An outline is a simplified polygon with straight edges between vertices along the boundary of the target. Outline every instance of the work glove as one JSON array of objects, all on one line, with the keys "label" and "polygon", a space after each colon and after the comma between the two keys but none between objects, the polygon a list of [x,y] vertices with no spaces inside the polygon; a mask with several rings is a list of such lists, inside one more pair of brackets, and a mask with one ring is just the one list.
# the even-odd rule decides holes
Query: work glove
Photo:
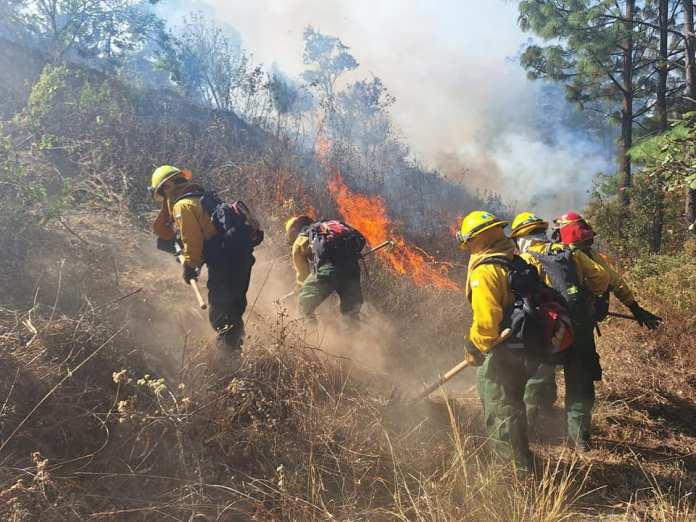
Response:
[{"label": "work glove", "polygon": [[634,303],[630,308],[630,309],[640,326],[644,326],[650,330],[654,330],[658,328],[663,319],[642,308],[638,303]]},{"label": "work glove", "polygon": [[186,284],[190,284],[190,280],[198,280],[198,270],[194,267],[186,263],[183,263],[183,278]]},{"label": "work glove", "polygon": [[482,365],[485,359],[484,354],[470,341],[465,342],[465,359],[469,364],[471,366],[477,367]]}]

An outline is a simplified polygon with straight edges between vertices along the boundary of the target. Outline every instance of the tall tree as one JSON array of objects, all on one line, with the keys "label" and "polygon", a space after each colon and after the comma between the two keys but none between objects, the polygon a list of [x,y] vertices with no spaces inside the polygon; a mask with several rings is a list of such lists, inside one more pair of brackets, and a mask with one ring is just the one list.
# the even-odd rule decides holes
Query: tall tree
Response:
[{"label": "tall tree", "polygon": [[602,111],[602,105],[617,108],[611,115],[620,123],[621,134],[618,154],[621,192],[621,201],[626,208],[629,204],[632,181],[632,169],[629,151],[633,143],[633,124],[647,114],[655,104],[650,89],[652,72],[648,67],[649,48],[655,28],[641,24],[636,0],[611,1],[601,0],[521,0],[519,23],[524,30],[532,31],[551,44],[544,46],[530,45],[521,56],[521,63],[531,78],[546,78],[566,84],[568,98],[583,108]]},{"label": "tall tree", "polygon": [[683,35],[685,43],[685,83],[686,85],[685,94],[692,108],[696,105],[696,34],[694,34],[694,3],[690,0],[683,0],[684,10],[684,14]]},{"label": "tall tree", "polygon": [[161,68],[169,72],[173,81],[190,97],[219,110],[230,111],[234,109],[237,93],[245,88],[248,81],[249,58],[241,46],[238,35],[227,32],[200,14],[194,13],[184,20],[182,27],[169,35],[167,44],[162,47],[160,64]]},{"label": "tall tree", "polygon": [[135,50],[147,40],[163,30],[163,22],[148,8],[148,4],[152,5],[157,4],[159,0],[78,0],[3,0],[3,8],[8,7],[11,19],[43,47],[47,49],[53,61],[58,62],[77,57],[92,60],[97,63],[112,66],[116,65],[126,54]]},{"label": "tall tree", "polygon": [[303,62],[310,67],[302,73],[303,79],[320,94],[321,103],[327,115],[331,118],[335,110],[336,83],[339,77],[346,72],[354,70],[360,65],[350,52],[350,48],[343,43],[339,38],[323,34],[309,25],[304,32],[304,49]]}]

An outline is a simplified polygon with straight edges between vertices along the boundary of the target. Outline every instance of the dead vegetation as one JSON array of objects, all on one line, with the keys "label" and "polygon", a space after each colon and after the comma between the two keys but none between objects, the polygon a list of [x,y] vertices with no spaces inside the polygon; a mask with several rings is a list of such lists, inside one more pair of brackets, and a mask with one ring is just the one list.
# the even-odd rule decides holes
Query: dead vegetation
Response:
[{"label": "dead vegetation", "polygon": [[[385,419],[385,405],[395,383],[408,392],[458,361],[468,316],[463,294],[416,287],[372,263],[366,283],[370,328],[360,334],[362,354],[379,355],[380,365],[364,365],[351,338],[340,350],[325,339],[308,339],[300,324],[272,302],[291,281],[280,233],[283,217],[317,202],[312,184],[303,183],[303,157],[285,157],[282,149],[259,150],[237,122],[209,112],[192,118],[190,106],[165,112],[168,97],[128,100],[126,94],[114,93],[115,106],[99,104],[104,78],[93,76],[80,113],[70,104],[49,104],[32,116],[45,141],[15,119],[2,129],[11,134],[2,173],[23,172],[20,180],[44,181],[48,199],[5,208],[0,215],[0,285],[0,517],[4,520],[288,520],[549,521],[604,519],[635,521],[686,521],[695,519],[696,459],[696,364],[693,359],[695,272],[692,245],[682,255],[648,259],[634,269],[632,281],[641,300],[658,304],[667,326],[653,334],[617,320],[605,325],[600,350],[606,369],[597,407],[597,449],[581,460],[564,447],[560,409],[553,429],[533,442],[539,458],[539,477],[521,483],[487,453],[470,372],[449,386],[450,401],[438,396],[423,407],[401,412],[397,426]],[[253,202],[269,232],[250,293],[250,333],[239,364],[210,350],[206,320],[191,306],[173,260],[155,252],[143,232],[149,222],[143,192],[145,166],[160,160],[185,164],[206,173],[206,179]],[[455,252],[430,237],[420,242],[430,251]],[[25,202],[20,191],[2,203]],[[177,122],[177,133],[163,136]],[[17,112],[3,105],[3,115]],[[321,213],[334,211],[324,202]],[[462,278],[462,266],[451,275]]]}]

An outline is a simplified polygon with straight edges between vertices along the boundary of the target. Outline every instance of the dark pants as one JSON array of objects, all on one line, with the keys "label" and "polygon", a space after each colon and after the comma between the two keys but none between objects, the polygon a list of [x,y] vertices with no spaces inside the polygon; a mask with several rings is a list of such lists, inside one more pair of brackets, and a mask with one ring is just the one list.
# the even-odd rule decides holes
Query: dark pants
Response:
[{"label": "dark pants", "polygon": [[542,412],[550,410],[553,406],[557,398],[557,388],[555,378],[555,365],[539,364],[537,371],[527,383],[524,399],[527,409],[527,416],[531,424],[536,421]]},{"label": "dark pants", "polygon": [[575,342],[568,360],[564,366],[565,388],[566,392],[565,407],[567,418],[567,434],[576,444],[590,443],[592,414],[595,400],[595,393],[594,382],[602,379],[602,372],[595,344],[594,333],[594,322],[585,324],[577,324],[575,328]]},{"label": "dark pants", "polygon": [[348,262],[340,263],[325,262],[308,276],[299,292],[299,303],[303,313],[307,316],[312,316],[321,303],[334,291],[340,296],[340,313],[352,319],[357,319],[363,300],[361,285],[361,273],[358,260]]},{"label": "dark pants", "polygon": [[[565,390],[565,409],[567,420],[567,434],[575,443],[585,444],[590,442],[591,434],[592,412],[595,400],[594,382],[602,379],[602,371],[595,345],[594,332],[594,322],[577,322],[574,329],[575,343],[564,366]],[[551,406],[555,400],[556,394],[555,367],[547,365],[540,365],[538,371],[527,384],[525,398],[528,413]]]},{"label": "dark pants", "polygon": [[537,369],[537,363],[529,357],[524,350],[511,349],[502,344],[487,355],[482,365],[478,370],[478,390],[482,402],[484,423],[493,448],[499,456],[514,463],[520,471],[531,471],[532,457],[529,448],[525,405],[523,399],[527,382]]},{"label": "dark pants", "polygon": [[247,306],[247,300],[246,296],[249,286],[252,267],[255,261],[253,255],[249,254],[237,258],[208,263],[208,282],[209,320],[214,329],[218,332],[219,338],[227,347],[234,349],[240,349],[244,330],[243,315]]}]

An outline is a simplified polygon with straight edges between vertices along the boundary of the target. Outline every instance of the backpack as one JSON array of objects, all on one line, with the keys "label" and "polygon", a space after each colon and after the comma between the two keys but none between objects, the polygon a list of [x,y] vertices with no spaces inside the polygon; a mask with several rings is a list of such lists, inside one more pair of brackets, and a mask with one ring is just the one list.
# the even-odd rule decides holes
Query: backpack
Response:
[{"label": "backpack", "polygon": [[514,301],[501,328],[511,328],[512,334],[507,343],[511,347],[519,346],[529,352],[530,356],[546,364],[563,364],[574,342],[573,325],[570,311],[566,302],[559,292],[545,284],[534,266],[517,255],[511,259],[496,256],[485,259],[481,264],[490,264],[502,266],[508,271],[508,282],[514,297]]},{"label": "backpack", "polygon": [[583,295],[579,281],[576,265],[573,256],[573,249],[565,245],[562,250],[552,250],[550,243],[544,253],[529,251],[527,253],[539,261],[545,272],[551,280],[553,288],[561,294],[573,316],[575,317],[584,303]]},{"label": "backpack", "polygon": [[204,256],[207,262],[216,261],[223,258],[228,258],[232,254],[242,254],[247,252],[251,253],[254,247],[258,246],[264,239],[264,232],[259,228],[259,224],[253,217],[248,207],[240,200],[230,203],[223,201],[214,191],[203,191],[184,194],[178,197],[175,202],[187,198],[199,198],[202,207],[210,216],[213,223],[220,234],[206,242],[204,246]]},{"label": "backpack", "polygon": [[365,237],[358,231],[349,225],[336,220],[316,222],[309,226],[306,232],[309,238],[311,247],[317,266],[325,262],[336,262],[358,259],[366,243]]}]

